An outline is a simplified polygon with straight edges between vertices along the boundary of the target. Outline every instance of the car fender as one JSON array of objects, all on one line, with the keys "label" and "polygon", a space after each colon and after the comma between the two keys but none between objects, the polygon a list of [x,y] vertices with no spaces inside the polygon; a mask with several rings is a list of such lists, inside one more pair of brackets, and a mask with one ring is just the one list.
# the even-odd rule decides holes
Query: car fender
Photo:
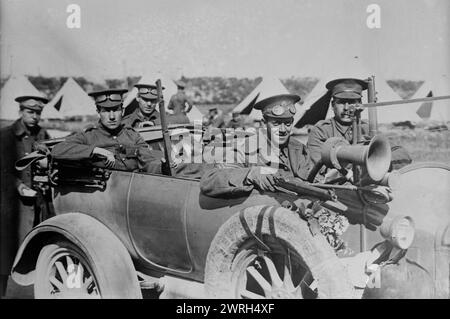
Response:
[{"label": "car fender", "polygon": [[35,267],[37,259],[42,248],[57,239],[63,238],[70,241],[84,251],[90,251],[90,247],[95,247],[101,244],[101,249],[108,249],[112,253],[120,255],[120,259],[132,265],[132,261],[129,253],[125,247],[115,234],[97,219],[85,214],[74,212],[56,216],[46,220],[35,227],[27,234],[19,249],[14,261],[11,273],[12,279],[21,285],[30,285],[34,283]]}]

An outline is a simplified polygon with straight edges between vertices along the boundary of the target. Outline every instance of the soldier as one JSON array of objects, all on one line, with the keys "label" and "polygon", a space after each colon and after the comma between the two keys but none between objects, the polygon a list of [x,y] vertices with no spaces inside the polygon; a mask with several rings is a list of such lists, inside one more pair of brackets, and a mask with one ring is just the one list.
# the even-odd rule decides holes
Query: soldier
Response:
[{"label": "soldier", "polygon": [[137,127],[141,127],[145,121],[145,125],[152,126],[161,124],[160,119],[160,114],[156,109],[158,98],[157,93],[157,89],[155,85],[141,84],[136,84],[135,86],[138,90],[136,98],[139,106],[134,112],[124,117],[122,122],[126,125],[136,128]]},{"label": "soldier", "polygon": [[245,124],[239,112],[232,112],[232,119],[227,123],[227,127],[230,128],[237,129],[241,129],[245,128]]},{"label": "soldier", "polygon": [[[326,88],[331,91],[332,100],[331,103],[335,115],[334,118],[319,121],[316,125],[311,128],[308,138],[307,145],[310,156],[315,164],[321,159],[321,146],[329,137],[341,137],[352,143],[353,136],[352,123],[353,116],[352,107],[362,102],[362,92],[367,89],[367,82],[362,80],[348,78],[350,79],[339,79],[331,81],[326,84]],[[368,127],[366,123],[361,124],[363,136],[368,134]]]},{"label": "soldier", "polygon": [[[240,154],[243,163],[220,163],[214,168],[203,175],[200,186],[203,193],[213,197],[234,195],[241,196],[248,194],[255,188],[261,191],[275,191],[275,178],[276,174],[288,176],[293,176],[306,179],[308,172],[312,168],[312,164],[306,151],[306,147],[300,142],[290,137],[291,131],[296,110],[295,105],[300,99],[299,95],[283,94],[267,98],[256,103],[254,107],[262,111],[265,124],[264,138],[257,147],[256,163],[249,163],[249,157],[244,154]],[[274,158],[265,154],[275,154],[274,147],[278,147],[278,157]],[[262,151],[262,143],[267,143],[268,152]]]},{"label": "soldier", "polygon": [[[355,106],[362,103],[362,92],[368,88],[367,82],[359,79],[349,78],[332,80],[326,84],[326,88],[331,92],[332,99],[331,104],[335,115],[333,118],[320,121],[311,128],[308,138],[307,147],[312,160],[316,164],[321,159],[321,148],[323,143],[331,137],[342,137],[352,144],[353,136],[353,112]],[[392,156],[391,169],[397,169],[412,162],[407,151],[402,146],[392,146]],[[362,122],[361,127],[362,134],[364,139],[368,139],[369,128],[367,123]]]},{"label": "soldier", "polygon": [[116,89],[90,93],[89,95],[94,98],[97,109],[100,119],[98,125],[90,127],[83,132],[67,138],[65,141],[55,145],[52,150],[52,155],[55,159],[78,160],[93,160],[98,165],[104,165],[108,168],[119,170],[133,171],[138,170],[156,173],[161,173],[161,159],[164,157],[162,152],[150,149],[141,136],[133,128],[122,123],[123,99],[123,95],[127,90]]},{"label": "soldier", "polygon": [[186,114],[189,113],[193,106],[193,103],[189,97],[185,94],[185,88],[187,84],[183,80],[175,81],[174,82],[177,86],[177,93],[172,96],[168,104],[168,109],[173,111],[173,115],[168,118],[170,123],[177,123],[181,124],[186,123],[190,123],[189,119]]},{"label": "soldier", "polygon": [[204,121],[203,125],[206,127],[217,128],[224,128],[225,124],[222,112],[217,109],[217,107],[214,107],[210,109],[209,108],[208,115],[204,117]]},{"label": "soldier", "polygon": [[1,282],[0,293],[2,297],[5,292],[7,279],[18,247],[25,236],[39,220],[42,207],[42,195],[39,191],[32,188],[32,176],[30,167],[19,172],[15,168],[15,161],[37,149],[43,148],[36,142],[50,138],[47,131],[39,126],[40,117],[43,108],[48,101],[47,99],[39,96],[20,96],[14,100],[19,103],[20,111],[20,118],[11,125],[2,129],[0,133],[1,157],[0,163],[1,171],[1,229],[0,233],[1,239]]}]

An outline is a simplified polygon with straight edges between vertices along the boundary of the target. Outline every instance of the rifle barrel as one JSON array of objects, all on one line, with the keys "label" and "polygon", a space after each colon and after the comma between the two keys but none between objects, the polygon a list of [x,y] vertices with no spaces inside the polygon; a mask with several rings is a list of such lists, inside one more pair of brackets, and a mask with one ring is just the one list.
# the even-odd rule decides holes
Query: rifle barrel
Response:
[{"label": "rifle barrel", "polygon": [[406,104],[420,102],[425,102],[441,100],[450,99],[450,95],[445,95],[447,96],[443,96],[429,97],[421,98],[405,100],[399,100],[382,102],[361,104],[362,107],[370,108],[371,107],[376,107],[392,105]]},{"label": "rifle barrel", "polygon": [[159,78],[156,83],[158,97],[158,101],[160,114],[161,123],[161,127],[163,138],[163,143],[166,163],[169,167],[169,173],[172,177],[173,173],[172,170],[171,153],[168,152],[171,150],[170,138],[167,124],[166,119],[165,108],[162,90],[161,80]]}]

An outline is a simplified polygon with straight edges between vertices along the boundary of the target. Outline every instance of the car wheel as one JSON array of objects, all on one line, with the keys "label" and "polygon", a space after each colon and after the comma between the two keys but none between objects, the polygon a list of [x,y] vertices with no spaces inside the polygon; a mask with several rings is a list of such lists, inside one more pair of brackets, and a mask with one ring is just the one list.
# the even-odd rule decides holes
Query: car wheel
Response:
[{"label": "car wheel", "polygon": [[68,241],[63,240],[44,246],[39,255],[36,265],[36,271],[34,287],[35,298],[40,299],[79,299],[102,298],[142,298],[141,292],[136,277],[136,281],[126,279],[135,276],[133,266],[125,267],[123,262],[119,263],[115,262],[115,253],[105,252],[85,251]]},{"label": "car wheel", "polygon": [[[353,298],[354,290],[344,267],[332,249],[321,234],[312,235],[306,222],[291,211],[281,207],[271,207],[259,206],[248,208],[232,217],[220,228],[213,241],[208,252],[205,270],[205,288],[207,296],[211,298],[249,298],[253,299],[270,298]],[[253,233],[258,232],[263,245],[253,236],[248,234],[248,229]],[[243,224],[242,215],[249,229]]]}]

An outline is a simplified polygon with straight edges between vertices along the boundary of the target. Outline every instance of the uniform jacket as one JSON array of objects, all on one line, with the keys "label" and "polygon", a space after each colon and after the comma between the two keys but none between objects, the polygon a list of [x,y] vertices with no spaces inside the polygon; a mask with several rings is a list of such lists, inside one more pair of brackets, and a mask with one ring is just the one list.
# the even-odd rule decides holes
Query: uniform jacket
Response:
[{"label": "uniform jacket", "polygon": [[[337,121],[333,118],[329,119],[321,120],[314,126],[311,129],[308,137],[307,146],[309,153],[314,163],[316,163],[320,160],[321,156],[321,148],[324,142],[328,139],[332,137],[342,137],[350,143],[352,143],[353,134],[352,125],[343,125]],[[368,127],[367,123],[362,123],[361,127],[363,136],[368,134]]]},{"label": "uniform jacket", "polygon": [[67,138],[65,141],[55,145],[52,150],[52,158],[62,160],[90,160],[94,163],[101,166],[103,162],[103,158],[95,158],[92,153],[95,147],[104,148],[114,153],[116,160],[113,169],[131,171],[140,170],[155,173],[161,173],[161,158],[165,157],[161,151],[151,150],[141,136],[131,127],[123,125],[116,132],[112,133],[106,129],[99,123],[98,125],[87,129],[86,131],[79,133]]},{"label": "uniform jacket", "polygon": [[173,110],[174,115],[180,114],[181,113],[185,114],[189,112],[191,109],[193,104],[191,100],[188,97],[185,92],[181,91],[178,91],[177,93],[172,96],[169,102],[168,107],[169,110]]},{"label": "uniform jacket", "polygon": [[[306,179],[309,171],[312,167],[312,163],[309,157],[305,146],[300,142],[291,138],[287,146],[279,150],[279,158],[278,163],[275,161],[271,161],[270,157],[261,154],[270,153],[268,152],[261,152],[260,148],[257,151],[257,159],[256,163],[250,163],[248,155],[237,154],[236,159],[237,163],[230,163],[216,164],[214,168],[204,174],[201,180],[200,187],[202,192],[206,195],[214,197],[229,196],[244,196],[253,190],[254,186],[246,180],[252,166],[268,166],[277,168],[279,174],[283,176],[298,177],[302,179]],[[242,161],[242,156],[246,157]]]},{"label": "uniform jacket", "polygon": [[140,126],[138,125],[143,122],[153,122],[153,125],[159,125],[161,124],[160,120],[160,116],[159,112],[155,110],[147,117],[142,114],[141,113],[139,109],[138,107],[134,112],[126,116],[122,119],[122,124],[135,128]]},{"label": "uniform jacket", "polygon": [[[353,137],[352,130],[352,125],[347,126],[340,123],[333,118],[330,119],[319,121],[316,125],[312,127],[308,137],[307,147],[310,155],[313,162],[316,163],[321,159],[321,147],[326,140],[332,137],[344,137],[351,145]],[[395,169],[399,169],[404,166],[410,164],[412,160],[407,150],[403,147],[399,145],[395,145],[391,144],[391,151],[392,153],[390,170]],[[368,135],[369,129],[367,122],[362,122],[361,127],[362,135],[365,140],[369,139]]]},{"label": "uniform jacket", "polygon": [[33,151],[35,142],[50,138],[47,131],[39,126],[31,131],[27,129],[20,119],[10,126],[3,128],[0,132],[0,145],[1,149],[0,164],[1,172],[0,181],[1,185],[0,212],[0,254],[1,274],[9,274],[10,269],[19,245],[27,231],[31,230],[34,220],[34,207],[36,202],[34,198],[24,199],[20,197],[17,188],[21,182],[30,187],[32,186],[31,167],[19,172],[15,170],[15,161]]}]

